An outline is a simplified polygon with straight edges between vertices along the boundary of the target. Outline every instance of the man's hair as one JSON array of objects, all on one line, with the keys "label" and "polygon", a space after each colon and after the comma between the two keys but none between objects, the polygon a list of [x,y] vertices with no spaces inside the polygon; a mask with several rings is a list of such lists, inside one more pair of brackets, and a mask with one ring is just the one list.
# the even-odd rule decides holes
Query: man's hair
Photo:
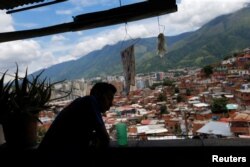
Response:
[{"label": "man's hair", "polygon": [[95,84],[92,88],[90,92],[90,95],[98,96],[109,93],[115,94],[117,90],[114,85],[104,82],[99,82]]}]

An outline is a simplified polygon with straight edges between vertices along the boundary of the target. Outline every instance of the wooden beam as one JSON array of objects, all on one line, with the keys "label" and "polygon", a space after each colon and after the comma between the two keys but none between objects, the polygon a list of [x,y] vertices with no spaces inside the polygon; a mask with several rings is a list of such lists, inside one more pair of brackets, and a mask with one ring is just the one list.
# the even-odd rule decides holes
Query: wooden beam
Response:
[{"label": "wooden beam", "polygon": [[64,23],[66,24],[61,24],[53,26],[38,29],[26,30],[12,32],[0,33],[0,43],[2,42],[6,42],[11,41],[25,39],[44,36],[50,35],[67,32],[71,31],[71,28],[73,23]]},{"label": "wooden beam", "polygon": [[177,10],[176,0],[153,0],[151,1],[137,3],[116,8],[104,11],[80,15],[74,17],[74,21],[76,24],[76,26],[74,30],[80,30],[94,28],[99,27],[108,26],[121,23],[134,21],[152,17],[161,15],[169,13],[176,12]]},{"label": "wooden beam", "polygon": [[151,17],[158,16],[165,14],[170,13],[177,11],[176,0],[153,0],[149,1],[137,3],[119,7],[108,10],[79,15],[75,17],[73,22],[55,25],[54,26],[46,27],[38,29],[25,30],[21,31],[11,32],[0,33],[0,42],[4,42],[23,39],[38,37],[66,32],[83,30],[101,27],[113,25],[121,23],[139,20]]}]

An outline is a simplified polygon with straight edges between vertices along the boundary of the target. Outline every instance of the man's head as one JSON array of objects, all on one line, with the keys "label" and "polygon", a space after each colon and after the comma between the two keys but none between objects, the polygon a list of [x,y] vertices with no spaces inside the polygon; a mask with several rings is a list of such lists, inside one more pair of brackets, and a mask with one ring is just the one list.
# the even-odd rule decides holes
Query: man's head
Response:
[{"label": "man's head", "polygon": [[110,109],[110,108],[112,105],[113,99],[116,92],[117,91],[115,87],[111,84],[103,82],[99,82],[94,85],[90,92],[90,95],[95,96],[98,101],[100,102],[102,109],[102,111],[103,113]]}]

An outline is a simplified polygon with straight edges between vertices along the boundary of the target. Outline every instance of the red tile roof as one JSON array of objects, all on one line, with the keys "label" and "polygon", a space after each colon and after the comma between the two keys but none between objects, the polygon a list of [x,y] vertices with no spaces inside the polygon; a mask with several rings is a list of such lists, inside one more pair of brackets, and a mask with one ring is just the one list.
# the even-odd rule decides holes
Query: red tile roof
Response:
[{"label": "red tile roof", "polygon": [[241,113],[237,114],[232,118],[231,119],[232,123],[234,121],[241,121],[250,122],[250,115],[245,113]]},{"label": "red tile roof", "polygon": [[150,120],[146,119],[145,120],[141,120],[141,124],[144,125],[149,125],[150,124]]}]

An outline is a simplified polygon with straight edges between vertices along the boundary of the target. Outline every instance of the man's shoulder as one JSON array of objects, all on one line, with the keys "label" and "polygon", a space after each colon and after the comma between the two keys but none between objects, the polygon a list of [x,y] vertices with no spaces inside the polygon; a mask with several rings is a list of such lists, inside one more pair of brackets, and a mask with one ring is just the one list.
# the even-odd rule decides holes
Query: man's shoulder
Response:
[{"label": "man's shoulder", "polygon": [[76,99],[72,102],[72,104],[75,103],[77,104],[88,101],[92,101],[90,100],[92,99],[89,95],[87,96],[80,97]]},{"label": "man's shoulder", "polygon": [[98,106],[98,103],[95,97],[90,95],[87,96],[86,96],[79,98],[79,101],[77,102],[79,107],[84,107],[82,106],[87,107],[93,108],[94,107],[95,109],[95,106]]},{"label": "man's shoulder", "polygon": [[92,102],[92,98],[89,96],[83,96],[85,97],[80,97],[71,102],[68,106],[64,108],[65,111],[72,110],[82,110],[83,105],[85,107],[86,107],[92,103],[91,100]]},{"label": "man's shoulder", "polygon": [[86,95],[88,96],[81,97],[79,100],[82,102],[95,102],[96,101],[94,97],[95,96]]}]

